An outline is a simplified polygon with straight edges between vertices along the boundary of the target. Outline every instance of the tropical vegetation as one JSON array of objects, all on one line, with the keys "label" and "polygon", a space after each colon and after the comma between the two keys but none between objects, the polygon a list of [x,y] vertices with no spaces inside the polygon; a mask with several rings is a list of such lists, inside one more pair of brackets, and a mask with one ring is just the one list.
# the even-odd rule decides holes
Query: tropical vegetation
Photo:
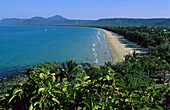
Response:
[{"label": "tropical vegetation", "polygon": [[169,73],[169,57],[170,53],[169,48],[169,28],[135,27],[101,27],[117,33],[123,35],[128,39],[148,49],[149,51],[148,55],[140,56],[134,52],[132,55],[125,56],[125,60],[116,64],[112,64],[111,62],[107,62],[103,65],[99,66],[83,64],[79,64],[74,60],[68,60],[64,63],[52,62],[48,62],[28,68],[26,73],[28,77],[27,81],[22,80],[15,84],[10,85],[3,83],[1,84],[0,101],[0,109],[5,110],[11,109],[16,110],[54,110],[58,109],[69,110],[95,110],[99,109],[104,110],[120,110],[125,109],[137,110],[135,109],[148,110],[152,109],[155,110],[166,110],[170,109],[170,98],[169,85],[162,85],[158,87],[156,82],[154,81],[153,76],[158,76],[161,78],[165,79]]},{"label": "tropical vegetation", "polygon": [[169,63],[170,63],[170,28],[166,27],[148,27],[144,26],[138,27],[110,27],[106,26],[108,27],[100,27],[111,31],[123,36],[130,41],[131,41],[137,44],[142,46],[143,47],[148,49],[149,50],[149,54],[151,54],[155,56],[160,57],[165,60]]}]

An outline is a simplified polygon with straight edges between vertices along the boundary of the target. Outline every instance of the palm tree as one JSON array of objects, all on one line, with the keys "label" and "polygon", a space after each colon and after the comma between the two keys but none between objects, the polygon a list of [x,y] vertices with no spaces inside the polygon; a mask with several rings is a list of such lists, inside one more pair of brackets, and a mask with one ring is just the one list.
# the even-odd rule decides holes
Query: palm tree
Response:
[{"label": "palm tree", "polygon": [[62,63],[62,73],[64,76],[64,77],[68,79],[68,81],[72,80],[74,78],[79,74],[84,73],[84,71],[81,65],[78,65],[78,62],[77,64],[75,60],[69,60],[71,59],[67,60],[66,59],[66,63]]}]

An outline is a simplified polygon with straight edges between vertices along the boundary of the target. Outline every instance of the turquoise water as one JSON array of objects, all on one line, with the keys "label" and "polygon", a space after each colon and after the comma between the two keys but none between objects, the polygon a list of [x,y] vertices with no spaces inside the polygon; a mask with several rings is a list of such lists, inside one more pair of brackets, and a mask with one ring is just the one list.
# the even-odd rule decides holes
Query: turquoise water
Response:
[{"label": "turquoise water", "polygon": [[82,63],[88,63],[98,65],[102,65],[106,61],[111,59],[111,58],[107,45],[105,36],[103,32],[97,29],[92,28],[80,27],[65,27],[43,26],[0,26],[0,77],[9,73],[22,71],[27,67],[37,64],[43,63],[46,61],[50,61],[65,62],[67,58],[68,59],[75,59],[77,62]]}]

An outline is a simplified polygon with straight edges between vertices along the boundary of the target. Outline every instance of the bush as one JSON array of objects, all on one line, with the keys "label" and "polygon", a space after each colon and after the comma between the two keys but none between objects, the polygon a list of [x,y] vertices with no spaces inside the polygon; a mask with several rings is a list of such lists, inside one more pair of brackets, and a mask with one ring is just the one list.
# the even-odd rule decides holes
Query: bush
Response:
[{"label": "bush", "polygon": [[99,72],[101,68],[88,67],[90,71],[94,71],[96,77],[92,74],[88,74],[87,67],[86,70],[80,65],[78,65],[73,61],[69,61],[66,63],[67,67],[63,66],[58,70],[64,77],[62,78],[55,73],[50,72],[51,70],[47,68],[42,65],[36,66],[31,70],[27,73],[30,79],[25,83],[21,81],[14,85],[10,86],[8,92],[0,95],[0,108],[5,110],[6,109],[12,109],[23,110],[30,109],[28,110],[38,109],[42,110],[61,109],[76,109],[81,108],[85,110],[106,109],[145,109],[156,108],[163,109],[164,103],[168,95],[168,89],[166,86],[161,88],[156,88],[150,84],[142,85],[136,89],[130,91],[126,85],[127,82],[123,79],[122,75],[117,73],[108,66],[106,72]]}]

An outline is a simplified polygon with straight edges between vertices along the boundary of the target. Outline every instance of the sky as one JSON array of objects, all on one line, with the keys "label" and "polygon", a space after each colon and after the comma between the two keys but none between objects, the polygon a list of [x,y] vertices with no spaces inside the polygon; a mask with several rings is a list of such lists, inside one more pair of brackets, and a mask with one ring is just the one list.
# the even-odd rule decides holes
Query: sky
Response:
[{"label": "sky", "polygon": [[30,18],[35,16],[39,16],[47,18],[56,15],[60,15],[66,18],[71,19],[94,20],[104,18],[170,18],[170,0],[0,0],[0,19],[5,18]]}]

